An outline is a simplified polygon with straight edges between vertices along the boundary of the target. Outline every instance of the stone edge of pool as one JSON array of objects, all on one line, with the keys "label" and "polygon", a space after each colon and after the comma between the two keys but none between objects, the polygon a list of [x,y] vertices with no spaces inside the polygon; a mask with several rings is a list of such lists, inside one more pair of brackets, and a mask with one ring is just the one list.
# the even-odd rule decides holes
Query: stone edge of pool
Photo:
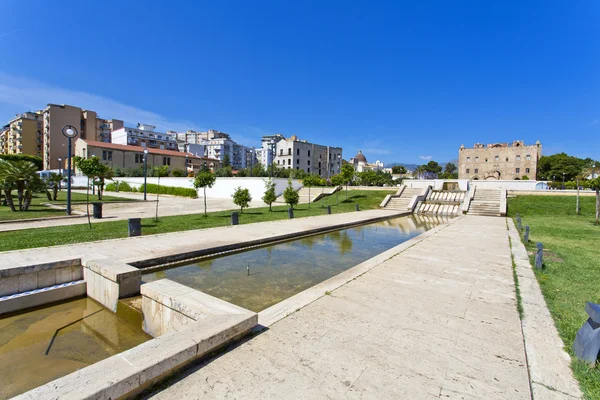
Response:
[{"label": "stone edge of pool", "polygon": [[[421,241],[459,219],[455,218],[446,223],[419,235],[356,266],[287,299],[257,314],[245,309],[166,279],[141,284],[141,270],[129,264],[105,259],[99,260],[90,260],[85,257],[46,265],[42,268],[34,265],[15,268],[11,270],[12,277],[19,272],[38,273],[43,270],[67,266],[71,268],[71,277],[80,277],[74,261],[79,261],[87,287],[87,294],[111,310],[115,309],[119,298],[126,297],[138,292],[142,292],[142,306],[145,319],[145,330],[156,337],[152,340],[39,387],[16,397],[22,399],[57,398],[63,396],[78,398],[118,398],[135,394],[188,364],[242,337],[252,330],[260,330],[269,326],[366,272],[388,259]],[[334,224],[255,240],[237,243],[237,247],[267,244],[273,242],[405,216],[410,213],[390,214],[347,223]],[[164,256],[136,261],[147,265],[152,260],[163,260]],[[196,251],[217,253],[220,246]],[[171,254],[190,255],[189,249],[178,254],[176,246]]]}]

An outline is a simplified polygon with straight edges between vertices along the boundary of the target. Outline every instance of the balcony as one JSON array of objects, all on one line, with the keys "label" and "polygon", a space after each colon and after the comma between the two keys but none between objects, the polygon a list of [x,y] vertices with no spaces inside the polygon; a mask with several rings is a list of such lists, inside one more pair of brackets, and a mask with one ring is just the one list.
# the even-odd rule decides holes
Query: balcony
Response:
[{"label": "balcony", "polygon": [[139,145],[139,140],[136,138],[128,138],[127,143],[129,145]]},{"label": "balcony", "polygon": [[148,144],[149,148],[150,147],[156,148],[160,146],[159,145],[156,141],[149,141]]}]

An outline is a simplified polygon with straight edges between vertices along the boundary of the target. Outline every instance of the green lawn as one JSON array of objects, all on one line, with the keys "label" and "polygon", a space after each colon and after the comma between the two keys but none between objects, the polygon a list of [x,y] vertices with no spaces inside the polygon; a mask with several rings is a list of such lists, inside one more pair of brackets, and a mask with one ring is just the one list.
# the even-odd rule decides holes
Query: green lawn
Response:
[{"label": "green lawn", "polygon": [[[27,211],[13,212],[6,206],[0,206],[0,221],[4,221],[28,219],[65,216],[66,214],[65,210],[53,209],[41,204],[48,203],[54,204],[56,205],[66,207],[66,191],[63,190],[58,192],[57,201],[48,201],[46,195],[38,194],[33,198],[32,203]],[[85,203],[86,199],[86,195],[81,193],[76,193],[72,192],[72,204]],[[111,202],[136,201],[129,199],[111,196],[103,196],[103,202]],[[92,196],[90,193],[90,201],[97,201],[97,196]],[[13,196],[15,204],[19,201],[18,200],[13,192]]]},{"label": "green lawn", "polygon": [[[94,223],[91,230],[87,224],[81,224],[48,228],[42,228],[8,232],[0,232],[0,251],[4,251],[75,243],[117,238],[127,237],[127,220]],[[359,204],[360,209],[364,210],[377,208],[389,191],[350,190],[346,201],[344,192],[339,194],[339,204],[336,204],[336,195],[330,196],[311,204],[310,208],[305,204],[296,207],[294,211],[295,218],[326,214],[325,206],[331,205],[332,213],[339,213],[355,211],[355,204]],[[208,213],[207,218],[200,214],[196,214],[162,217],[156,223],[153,218],[142,219],[142,231],[144,235],[208,228],[229,225],[230,221],[231,211]],[[248,209],[239,217],[239,223],[243,224],[284,219],[288,219],[287,206],[274,206],[273,211],[269,212],[268,207]],[[198,200],[199,212],[202,206],[202,199]]]},{"label": "green lawn", "polygon": [[[530,225],[530,242],[526,246],[530,252],[535,252],[535,242],[541,242],[549,253],[545,258],[543,271],[534,270],[543,294],[565,346],[566,351],[573,356],[572,347],[577,331],[588,318],[584,308],[587,301],[600,303],[600,249],[600,226],[594,225],[595,211],[595,197],[581,197],[581,215],[575,215],[575,196],[519,196],[508,200],[508,215],[513,218],[519,212],[524,225]],[[574,360],[572,368],[585,394],[587,399],[600,399],[600,372],[599,368],[591,369],[584,364]]]}]

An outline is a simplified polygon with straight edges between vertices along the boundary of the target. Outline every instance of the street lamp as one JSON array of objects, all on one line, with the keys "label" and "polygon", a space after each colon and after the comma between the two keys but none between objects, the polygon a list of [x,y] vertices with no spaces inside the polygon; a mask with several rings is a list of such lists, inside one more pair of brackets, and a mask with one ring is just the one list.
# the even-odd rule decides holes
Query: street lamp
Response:
[{"label": "street lamp", "polygon": [[250,154],[251,161],[250,172],[250,177],[252,177],[253,171],[253,160],[254,154],[253,156],[254,150],[254,148],[253,148],[249,150]]},{"label": "street lamp", "polygon": [[185,157],[185,173],[187,177],[189,173],[188,160],[189,156],[186,152]]},{"label": "street lamp", "polygon": [[592,179],[595,179],[596,164],[595,164],[591,167],[593,168],[592,171]]},{"label": "street lamp", "polygon": [[143,198],[145,202],[147,198],[147,190],[146,186],[147,178],[147,163],[148,153],[148,149],[144,149],[143,153],[144,153],[143,159],[144,165],[144,196]]},{"label": "street lamp", "polygon": [[341,154],[338,154],[338,173],[342,172],[341,171]]},{"label": "street lamp", "polygon": [[563,172],[563,177],[562,190],[565,190],[565,172]]},{"label": "street lamp", "polygon": [[72,139],[77,137],[78,133],[77,129],[73,126],[69,125],[65,125],[62,130],[63,135],[68,138],[68,171],[67,194],[67,215],[71,215],[71,186],[72,164],[71,166],[72,160]]},{"label": "street lamp", "polygon": [[275,149],[275,143],[274,139],[271,139],[270,142],[270,147],[272,157],[271,164],[271,180],[273,177],[274,167]]},{"label": "street lamp", "polygon": [[62,161],[63,161],[62,157],[58,157],[57,159],[59,164],[59,174],[61,177],[61,179],[58,184],[59,186],[59,190],[61,189],[62,175]]}]

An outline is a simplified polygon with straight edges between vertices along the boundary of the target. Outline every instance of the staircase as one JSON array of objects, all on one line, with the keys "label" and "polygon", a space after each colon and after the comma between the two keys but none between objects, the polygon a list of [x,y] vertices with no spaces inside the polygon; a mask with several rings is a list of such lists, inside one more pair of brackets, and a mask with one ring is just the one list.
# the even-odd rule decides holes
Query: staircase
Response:
[{"label": "staircase", "polygon": [[462,204],[466,195],[466,191],[454,190],[434,190],[430,192],[425,200],[418,203],[415,209],[415,214],[429,214],[447,216],[456,216],[461,212]]},{"label": "staircase", "polygon": [[501,216],[500,206],[502,191],[500,190],[480,189],[476,188],[473,199],[471,201],[467,215],[494,216]]},{"label": "staircase", "polygon": [[399,197],[392,197],[389,201],[385,207],[386,210],[407,211],[409,205],[413,197],[420,194],[423,189],[419,188],[405,188]]}]

